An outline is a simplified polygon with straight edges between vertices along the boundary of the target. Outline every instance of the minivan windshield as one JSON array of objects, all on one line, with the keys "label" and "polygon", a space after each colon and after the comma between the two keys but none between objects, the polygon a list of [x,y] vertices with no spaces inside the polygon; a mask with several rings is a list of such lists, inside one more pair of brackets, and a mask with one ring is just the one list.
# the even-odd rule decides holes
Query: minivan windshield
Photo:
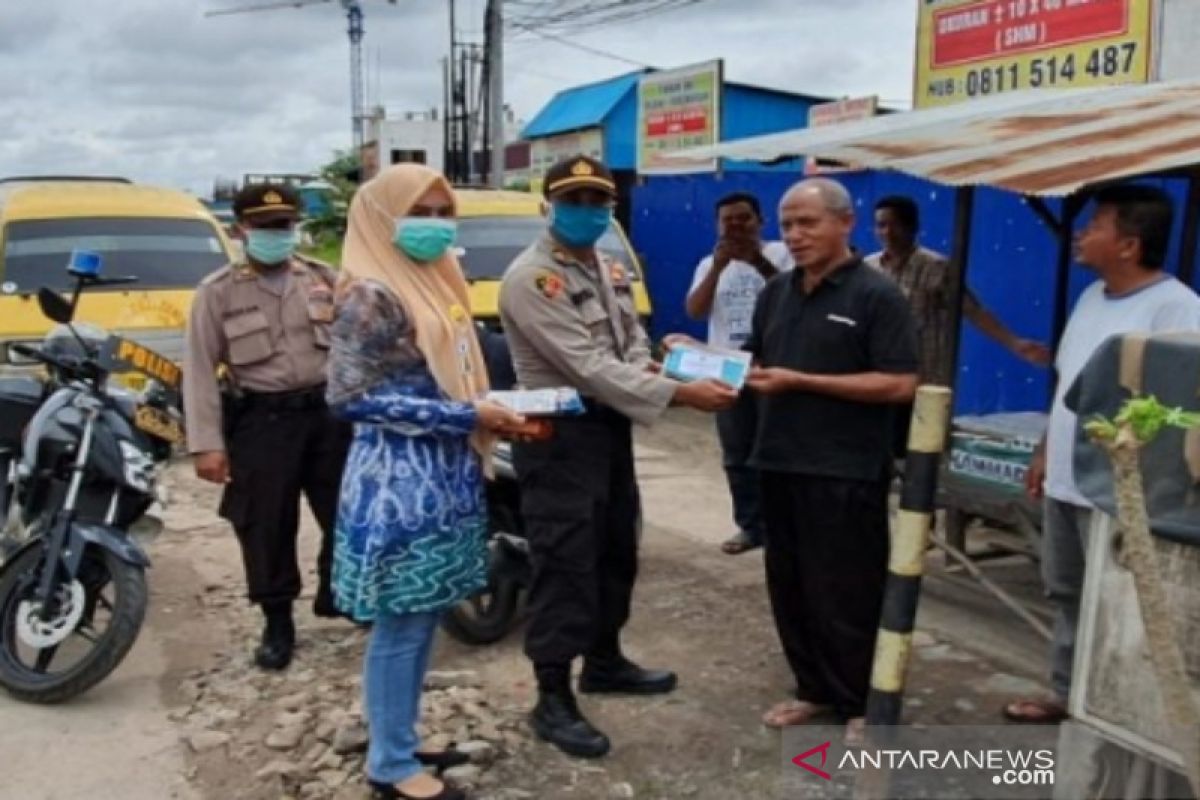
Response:
[{"label": "minivan windshield", "polygon": [[11,221],[6,227],[0,278],[5,294],[33,292],[43,285],[60,290],[70,288],[74,283],[66,271],[72,250],[80,248],[101,254],[103,275],[111,277],[138,277],[137,289],[193,289],[205,277],[227,263],[228,259],[214,224],[200,219],[170,218],[122,218],[85,217]]},{"label": "minivan windshield", "polygon": [[[504,216],[459,217],[457,244],[465,252],[460,257],[467,279],[499,279],[512,261],[524,250],[546,232],[546,221],[540,217]],[[631,269],[633,258],[612,226],[596,244],[599,249]]]}]

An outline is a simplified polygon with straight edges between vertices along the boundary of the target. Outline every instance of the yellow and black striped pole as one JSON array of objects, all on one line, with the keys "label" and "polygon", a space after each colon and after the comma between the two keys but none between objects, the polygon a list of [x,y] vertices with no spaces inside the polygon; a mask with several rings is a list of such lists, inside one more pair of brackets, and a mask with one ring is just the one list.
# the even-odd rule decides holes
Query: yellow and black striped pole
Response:
[{"label": "yellow and black striped pole", "polygon": [[903,705],[903,695],[919,597],[925,556],[934,519],[938,472],[950,417],[952,391],[943,386],[921,386],[917,392],[911,424],[896,528],[891,538],[888,574],[874,658],[866,715],[868,726],[886,726],[899,724]]}]

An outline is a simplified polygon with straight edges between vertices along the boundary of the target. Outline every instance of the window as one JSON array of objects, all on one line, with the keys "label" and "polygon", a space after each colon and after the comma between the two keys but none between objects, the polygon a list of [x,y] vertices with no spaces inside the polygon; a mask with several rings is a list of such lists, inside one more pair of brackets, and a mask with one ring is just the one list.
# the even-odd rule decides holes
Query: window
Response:
[{"label": "window", "polygon": [[409,150],[391,149],[391,164],[409,163],[422,164],[427,164],[426,150]]},{"label": "window", "polygon": [[[514,259],[546,231],[546,221],[539,217],[503,216],[460,217],[457,244],[466,252],[459,256],[468,280],[487,279],[499,279]],[[598,243],[598,248],[631,269],[633,258],[611,226]]]},{"label": "window", "polygon": [[6,227],[1,280],[16,292],[32,292],[43,286],[60,289],[70,288],[74,283],[66,272],[72,249],[84,249],[101,254],[103,274],[110,277],[137,276],[139,289],[195,288],[204,277],[226,264],[229,260],[213,224],[203,220],[168,218],[59,218],[11,222]]}]

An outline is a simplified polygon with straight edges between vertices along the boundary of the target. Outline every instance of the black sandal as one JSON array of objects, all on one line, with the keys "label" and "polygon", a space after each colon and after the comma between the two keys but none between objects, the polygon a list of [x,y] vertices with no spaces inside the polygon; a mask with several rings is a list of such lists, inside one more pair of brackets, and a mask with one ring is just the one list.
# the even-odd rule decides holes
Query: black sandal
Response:
[{"label": "black sandal", "polygon": [[424,798],[417,798],[402,791],[392,784],[368,781],[372,793],[371,796],[372,800],[468,800],[467,794],[463,791],[445,784],[438,794]]},{"label": "black sandal", "polygon": [[460,752],[452,745],[443,751],[415,751],[414,756],[422,765],[435,767],[438,775],[448,769],[470,763],[470,754]]}]

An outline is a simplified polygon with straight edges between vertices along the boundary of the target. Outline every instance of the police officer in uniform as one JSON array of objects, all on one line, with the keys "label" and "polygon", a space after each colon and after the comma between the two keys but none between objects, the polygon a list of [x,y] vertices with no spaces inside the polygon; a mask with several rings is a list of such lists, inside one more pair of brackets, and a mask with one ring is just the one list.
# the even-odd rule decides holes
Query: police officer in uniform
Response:
[{"label": "police officer in uniform", "polygon": [[[254,659],[262,669],[283,669],[290,663],[295,635],[291,606],[303,587],[296,552],[301,494],[305,495],[322,531],[314,614],[338,616],[331,594],[332,537],[341,477],[350,438],[349,427],[333,418],[325,406],[325,374],[333,310],[335,273],[326,265],[296,255],[296,223],[299,217],[299,195],[286,185],[261,184],[245,187],[235,199],[233,207],[245,240],[245,260],[225,267],[205,279],[197,290],[187,330],[184,382],[188,443],[199,478],[226,486],[219,513],[233,525],[241,545],[250,601],[261,606],[266,624]],[[227,386],[219,386],[218,368],[225,369]]]},{"label": "police officer in uniform", "polygon": [[731,407],[736,391],[712,380],[683,384],[659,375],[633,304],[628,268],[595,249],[611,222],[617,187],[608,168],[582,155],[555,165],[546,175],[545,192],[551,204],[550,230],[516,259],[503,278],[500,299],[501,313],[519,383],[526,389],[573,386],[584,396],[588,412],[581,417],[556,419],[552,438],[516,443],[513,454],[522,496],[522,511],[533,553],[534,577],[530,593],[531,617],[525,646],[538,680],[539,698],[531,718],[535,733],[570,755],[599,758],[609,750],[609,740],[580,713],[569,679],[574,658],[585,657],[579,690],[586,693],[658,694],[673,691],[677,678],[672,672],[643,669],[624,656],[618,636],[628,617],[637,568],[639,502],[630,423],[652,424],[672,403],[713,411]]}]

